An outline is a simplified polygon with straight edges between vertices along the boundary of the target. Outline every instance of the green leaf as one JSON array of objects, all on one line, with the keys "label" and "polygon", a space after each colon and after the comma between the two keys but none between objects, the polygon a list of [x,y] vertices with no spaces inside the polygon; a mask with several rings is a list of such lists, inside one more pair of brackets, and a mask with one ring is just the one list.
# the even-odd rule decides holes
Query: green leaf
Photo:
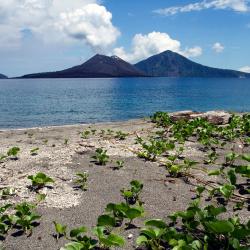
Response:
[{"label": "green leaf", "polygon": [[234,231],[234,226],[231,222],[224,220],[220,220],[222,221],[217,221],[205,222],[205,224],[208,228],[209,230],[215,232],[213,233],[224,234],[229,233]]},{"label": "green leaf", "polygon": [[76,242],[72,242],[67,244],[63,247],[61,248],[59,249],[61,250],[82,250],[84,246],[80,243]]},{"label": "green leaf", "polygon": [[212,170],[208,172],[208,175],[211,176],[216,175],[220,175],[221,173],[221,171],[219,170]]},{"label": "green leaf", "polygon": [[2,233],[2,235],[6,233],[8,231],[9,227],[8,225],[4,223],[0,223],[0,236]]},{"label": "green leaf", "polygon": [[248,166],[238,166],[235,168],[235,172],[241,174],[243,176],[250,178],[250,165]]},{"label": "green leaf", "polygon": [[12,205],[11,204],[7,204],[5,205],[0,207],[0,214],[5,212],[8,208],[12,207]]},{"label": "green leaf", "polygon": [[219,188],[220,192],[222,193],[225,198],[230,198],[231,194],[232,195],[235,188],[235,186],[229,184],[225,184]]},{"label": "green leaf", "polygon": [[118,235],[114,234],[110,234],[107,238],[107,239],[110,243],[110,246],[115,246],[122,247],[125,243],[125,242],[124,238]]},{"label": "green leaf", "polygon": [[148,241],[146,236],[142,235],[138,237],[136,241],[136,244],[139,246],[143,244],[143,243],[147,243]]},{"label": "green leaf", "polygon": [[240,243],[238,239],[232,238],[234,239],[230,239],[230,245],[232,245],[234,249],[239,249],[240,247]]},{"label": "green leaf", "polygon": [[61,235],[65,235],[67,227],[67,226],[60,224],[54,221],[53,221],[55,228],[56,232]]},{"label": "green leaf", "polygon": [[141,216],[142,214],[142,213],[141,209],[135,208],[129,208],[126,212],[126,216],[131,220],[135,219],[136,218]]},{"label": "green leaf", "polygon": [[112,217],[108,215],[102,215],[98,217],[98,220],[97,225],[100,226],[105,226],[103,227],[109,226],[114,227],[116,224],[115,218]]},{"label": "green leaf", "polygon": [[237,178],[235,174],[235,172],[232,168],[231,170],[229,170],[227,174],[232,185],[235,185],[236,183]]},{"label": "green leaf", "polygon": [[167,228],[167,225],[163,220],[159,219],[155,219],[153,220],[149,220],[145,222],[146,227],[147,226],[151,226],[159,228]]},{"label": "green leaf", "polygon": [[205,187],[203,186],[197,186],[196,188],[196,192],[200,195],[205,191]]},{"label": "green leaf", "polygon": [[242,154],[242,159],[247,161],[250,162],[250,154],[244,154],[243,156]]},{"label": "green leaf", "polygon": [[14,147],[10,149],[9,149],[7,153],[8,156],[16,156],[20,150],[20,148],[18,147]]},{"label": "green leaf", "polygon": [[31,150],[30,151],[31,154],[36,154],[39,149],[40,148],[35,148]]},{"label": "green leaf", "polygon": [[209,214],[213,216],[214,217],[218,216],[218,215],[227,211],[227,209],[223,206],[219,207],[215,207],[212,205],[210,205],[206,207],[205,210],[207,210]]},{"label": "green leaf", "polygon": [[233,162],[235,159],[239,157],[239,155],[233,152],[230,153],[225,156],[226,162],[227,163]]},{"label": "green leaf", "polygon": [[39,202],[43,201],[43,199],[44,201],[47,195],[45,194],[40,193],[36,195],[36,200]]},{"label": "green leaf", "polygon": [[243,228],[237,228],[231,233],[232,237],[239,239],[240,240],[241,240],[247,237],[249,237],[250,233],[250,227],[249,229]]},{"label": "green leaf", "polygon": [[169,245],[172,246],[176,246],[178,243],[179,242],[175,239],[170,239],[169,241]]},{"label": "green leaf", "polygon": [[28,176],[28,180],[29,178],[32,182],[32,185],[35,186],[41,186],[39,187],[46,185],[48,183],[54,183],[54,180],[53,179],[49,177],[45,174],[41,172],[40,172],[35,175]]},{"label": "green leaf", "polygon": [[0,162],[6,158],[8,157],[4,155],[0,155]]},{"label": "green leaf", "polygon": [[148,237],[150,239],[156,239],[157,238],[156,234],[157,232],[152,228],[145,228],[141,230],[141,234]]},{"label": "green leaf", "polygon": [[70,232],[70,237],[74,238],[80,236],[82,234],[87,232],[87,228],[83,226],[75,229],[72,229]]},{"label": "green leaf", "polygon": [[192,249],[193,250],[198,250],[202,249],[202,245],[200,241],[198,240],[194,240],[196,241],[193,241],[191,245]]}]

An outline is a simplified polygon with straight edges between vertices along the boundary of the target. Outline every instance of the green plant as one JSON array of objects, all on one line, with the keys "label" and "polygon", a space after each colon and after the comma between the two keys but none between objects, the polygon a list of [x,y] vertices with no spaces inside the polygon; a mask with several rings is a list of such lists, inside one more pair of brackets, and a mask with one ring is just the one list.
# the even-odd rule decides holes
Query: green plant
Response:
[{"label": "green plant", "polygon": [[125,213],[124,212],[127,208],[127,204],[123,203],[118,204],[112,203],[108,203],[110,204],[107,204],[105,211],[114,217],[116,223],[116,227],[117,225],[121,225],[125,217]]},{"label": "green plant", "polygon": [[185,174],[192,168],[199,163],[196,161],[185,158],[184,160],[184,164],[183,168],[184,170],[184,174]]},{"label": "green plant", "polygon": [[86,172],[81,172],[83,173],[78,173],[76,174],[77,178],[75,181],[75,184],[79,185],[80,189],[84,190],[82,191],[87,191],[88,187],[88,180],[89,174]]},{"label": "green plant", "polygon": [[152,116],[151,117],[151,121],[155,123],[159,126],[166,127],[168,127],[172,122],[168,114],[169,113],[163,112],[157,112]]},{"label": "green plant", "polygon": [[107,129],[107,134],[108,136],[112,136],[114,132],[113,130],[109,129]]},{"label": "green plant", "polygon": [[39,193],[36,195],[36,199],[37,203],[38,204],[43,201],[45,200],[47,195],[45,194]]},{"label": "green plant", "polygon": [[72,242],[67,244],[66,245],[62,250],[67,250],[76,249],[85,250],[94,249],[96,246],[98,242],[98,241],[89,237],[85,234],[87,231],[87,227],[86,229],[84,226],[77,228],[71,230],[70,233],[70,238],[67,238]]},{"label": "green plant", "polygon": [[93,229],[93,233],[98,237],[98,240],[92,238],[86,235],[88,229],[84,226],[72,229],[69,233],[69,237],[67,234],[67,226],[62,225],[58,223],[54,222],[54,224],[56,232],[56,238],[65,237],[68,241],[69,239],[70,243],[68,243],[62,248],[59,250],[74,250],[72,249],[81,250],[85,250],[96,249],[98,242],[101,249],[108,249],[111,247],[119,247],[123,246],[125,242],[123,238],[120,236],[116,234],[111,233],[107,234],[105,228],[106,227],[98,226]]},{"label": "green plant", "polygon": [[30,151],[31,155],[34,156],[38,154],[39,148],[35,148],[31,150]]},{"label": "green plant", "polygon": [[18,147],[12,147],[12,148],[8,150],[7,155],[7,156],[12,157],[10,158],[15,160],[19,158],[17,157],[19,152],[20,152],[20,148]]},{"label": "green plant", "polygon": [[95,135],[97,130],[96,129],[92,129],[91,131],[93,136],[94,135]]},{"label": "green plant", "polygon": [[162,154],[168,150],[173,150],[175,147],[174,143],[163,140],[151,140],[147,143],[145,143],[145,142],[141,144],[143,149],[143,151],[141,151],[137,154],[140,158],[144,158],[151,161],[155,161],[157,156],[158,156]]},{"label": "green plant", "polygon": [[183,165],[173,164],[175,165],[169,164],[165,165],[167,166],[167,169],[171,177],[175,177],[175,178],[180,176],[182,172],[183,167],[181,166]]},{"label": "green plant", "polygon": [[127,204],[135,204],[138,200],[139,202],[139,196],[143,188],[143,184],[137,180],[134,180],[130,182],[130,188],[128,189],[121,189],[121,193]]},{"label": "green plant", "polygon": [[5,155],[0,155],[0,163],[5,159],[8,157]]},{"label": "green plant", "polygon": [[58,240],[59,238],[64,236],[65,238],[66,236],[67,230],[67,226],[61,224],[56,222],[57,221],[53,221],[54,226],[56,231],[56,239]]},{"label": "green plant", "polygon": [[143,142],[143,140],[140,136],[136,135],[135,143],[138,144],[142,144]]},{"label": "green plant", "polygon": [[217,159],[218,159],[218,155],[215,150],[212,150],[209,154],[208,152],[207,158],[209,159],[205,159],[204,162],[206,164],[214,164]]},{"label": "green plant", "polygon": [[109,215],[105,214],[100,216],[99,215],[97,222],[97,226],[105,227],[107,229],[111,228],[112,231],[112,228],[116,226],[116,222],[115,218]]},{"label": "green plant", "polygon": [[109,160],[109,156],[107,154],[107,150],[104,150],[100,148],[98,148],[97,150],[96,148],[95,155],[91,157],[94,159],[95,159],[96,163],[99,165],[106,165],[106,164]]},{"label": "green plant", "polygon": [[46,146],[48,143],[48,139],[44,139],[43,142]]},{"label": "green plant", "polygon": [[42,188],[48,184],[49,183],[54,183],[54,180],[46,175],[46,174],[40,172],[40,173],[35,174],[37,175],[32,175],[28,176],[28,180],[29,178],[32,182],[32,187],[37,190]]},{"label": "green plant", "polygon": [[235,160],[240,156],[234,152],[230,152],[232,153],[228,153],[225,157],[225,164],[228,165],[233,165],[235,161]]},{"label": "green plant", "polygon": [[101,249],[108,249],[111,247],[122,247],[125,243],[125,242],[124,238],[117,234],[109,233],[111,234],[106,235],[105,232],[105,227],[97,226],[99,227],[95,227],[93,231],[96,236],[97,236],[99,241],[99,245]]},{"label": "green plant", "polygon": [[7,188],[0,189],[0,195],[1,199],[8,199],[10,197],[15,195],[16,191],[14,188],[7,187]]},{"label": "green plant", "polygon": [[91,132],[88,130],[86,130],[81,133],[81,138],[86,139],[88,139],[88,135],[89,136]]},{"label": "green plant", "polygon": [[10,216],[11,220],[11,223],[16,226],[21,227],[22,229],[25,233],[29,232],[30,234],[32,233],[32,229],[35,225],[35,222],[42,217],[39,215],[34,211],[36,207],[35,205],[25,202],[18,204],[15,207],[15,212],[14,214]]},{"label": "green plant", "polygon": [[69,139],[65,138],[64,141],[64,145],[68,145]]},{"label": "green plant", "polygon": [[198,164],[198,162],[185,158],[183,162],[184,163],[175,163],[179,156],[182,151],[182,148],[181,151],[180,151],[173,155],[168,156],[167,159],[171,161],[169,162],[167,162],[166,165],[168,171],[170,175],[171,176],[176,178],[177,177],[182,176],[186,176],[187,178],[189,170],[192,168],[197,164]]},{"label": "green plant", "polygon": [[140,235],[137,239],[136,242],[138,246],[145,245],[148,249],[157,250],[164,250],[164,244],[163,239],[167,232],[167,224],[163,221],[159,219],[153,219],[155,220],[151,220],[145,221],[145,225],[146,227],[140,230]]},{"label": "green plant", "polygon": [[105,136],[105,130],[103,128],[100,132],[100,134],[102,137]]},{"label": "green plant", "polygon": [[250,162],[250,154],[243,154],[241,157],[242,159],[248,162]]},{"label": "green plant", "polygon": [[114,218],[116,223],[116,225],[121,225],[124,219],[128,219],[127,226],[129,227],[131,226],[134,219],[141,217],[144,215],[144,209],[141,204],[134,206],[129,205],[131,204],[125,203],[118,203],[120,204],[109,203],[106,208],[106,212],[110,213]]},{"label": "green plant", "polygon": [[0,237],[4,237],[7,233],[10,228],[11,227],[10,222],[11,221],[9,216],[6,212],[8,209],[12,207],[12,205],[11,204],[7,204],[5,205],[0,207]]},{"label": "green plant", "polygon": [[119,169],[118,170],[124,167],[124,161],[122,160],[118,160],[116,161],[116,165],[115,169]]},{"label": "green plant", "polygon": [[115,137],[116,138],[120,140],[125,140],[126,138],[129,134],[127,133],[125,133],[121,131],[117,131]]},{"label": "green plant", "polygon": [[216,207],[211,205],[201,208],[199,199],[197,199],[189,205],[186,211],[179,211],[169,216],[172,222],[169,224],[161,220],[157,219],[150,220],[145,222],[146,227],[141,230],[140,235],[137,240],[137,245],[144,245],[151,249],[193,249],[197,250],[208,249],[247,249],[242,246],[243,242],[247,242],[249,238],[250,228],[249,222],[246,224],[241,224],[237,217],[222,220],[217,218],[226,212],[226,207]]}]

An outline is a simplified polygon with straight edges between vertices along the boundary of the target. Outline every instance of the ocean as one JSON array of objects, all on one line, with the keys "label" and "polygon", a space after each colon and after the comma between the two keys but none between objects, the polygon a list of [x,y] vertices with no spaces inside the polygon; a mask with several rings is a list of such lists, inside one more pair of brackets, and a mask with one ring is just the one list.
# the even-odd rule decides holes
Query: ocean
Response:
[{"label": "ocean", "polygon": [[157,111],[165,111],[169,112],[181,110],[193,110],[197,111],[220,110],[224,110],[242,112],[250,111],[250,79],[212,78],[111,78],[107,79],[22,79],[0,80],[0,128],[22,128],[44,126],[117,121],[147,117]]}]

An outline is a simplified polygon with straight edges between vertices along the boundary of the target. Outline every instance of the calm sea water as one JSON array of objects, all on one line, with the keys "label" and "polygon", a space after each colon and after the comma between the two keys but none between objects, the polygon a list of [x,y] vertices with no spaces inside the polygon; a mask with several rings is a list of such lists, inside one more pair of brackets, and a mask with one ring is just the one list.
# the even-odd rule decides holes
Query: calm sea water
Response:
[{"label": "calm sea water", "polygon": [[223,109],[231,111],[250,111],[250,79],[220,79],[180,78],[116,78],[114,79],[64,79],[0,80],[0,128],[16,128],[40,126],[82,123],[91,123],[103,121],[114,121],[145,117],[150,115],[156,111],[166,111],[189,110],[204,111],[218,109]]}]

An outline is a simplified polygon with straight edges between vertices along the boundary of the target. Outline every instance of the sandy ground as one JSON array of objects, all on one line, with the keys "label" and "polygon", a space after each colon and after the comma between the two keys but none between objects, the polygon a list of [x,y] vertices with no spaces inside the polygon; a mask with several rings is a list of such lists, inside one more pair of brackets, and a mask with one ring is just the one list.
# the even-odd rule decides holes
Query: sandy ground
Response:
[{"label": "sandy ground", "polygon": [[[194,195],[194,185],[185,183],[182,179],[176,179],[166,178],[167,170],[156,163],[147,162],[137,157],[135,153],[139,147],[135,142],[136,134],[147,138],[154,129],[154,125],[146,120],[132,120],[126,122],[106,123],[91,125],[82,125],[40,128],[13,130],[0,131],[0,155],[6,153],[8,149],[17,145],[21,150],[17,160],[4,160],[0,165],[0,188],[11,187],[16,190],[16,195],[7,201],[11,203],[26,201],[35,202],[36,194],[28,188],[30,183],[26,176],[42,172],[53,178],[55,182],[52,189],[46,187],[41,191],[47,195],[46,200],[38,206],[38,211],[42,216],[39,227],[34,228],[32,236],[28,238],[24,235],[18,236],[9,234],[3,244],[6,250],[53,250],[58,249],[66,243],[61,238],[58,243],[52,236],[54,232],[53,220],[65,224],[70,228],[84,225],[91,228],[96,225],[97,217],[103,213],[107,204],[111,202],[121,202],[120,188],[128,187],[131,180],[137,179],[144,183],[142,198],[146,212],[144,218],[135,221],[135,226],[142,227],[142,221],[148,218],[165,218],[172,212],[185,209]],[[108,150],[107,154],[110,156],[110,162],[105,166],[95,165],[91,158],[94,154],[95,149],[100,147]],[[75,173],[84,171],[89,171],[88,191],[82,191],[74,188]],[[201,159],[202,153],[198,148],[196,143],[189,142],[184,153],[193,159]],[[127,239],[127,245],[122,249],[133,249],[138,232],[137,228],[121,232],[126,237],[132,233],[132,239]],[[101,129],[107,131],[108,129],[116,131],[120,130],[130,134],[125,140],[119,140],[110,135],[102,135]],[[96,130],[95,135],[90,134],[88,139],[82,139],[80,133],[85,130]],[[124,160],[124,167],[119,170],[113,170],[116,160]],[[31,156],[30,150],[39,147],[38,155]],[[69,140],[66,146],[65,139]],[[196,174],[202,177],[202,173]]]}]

